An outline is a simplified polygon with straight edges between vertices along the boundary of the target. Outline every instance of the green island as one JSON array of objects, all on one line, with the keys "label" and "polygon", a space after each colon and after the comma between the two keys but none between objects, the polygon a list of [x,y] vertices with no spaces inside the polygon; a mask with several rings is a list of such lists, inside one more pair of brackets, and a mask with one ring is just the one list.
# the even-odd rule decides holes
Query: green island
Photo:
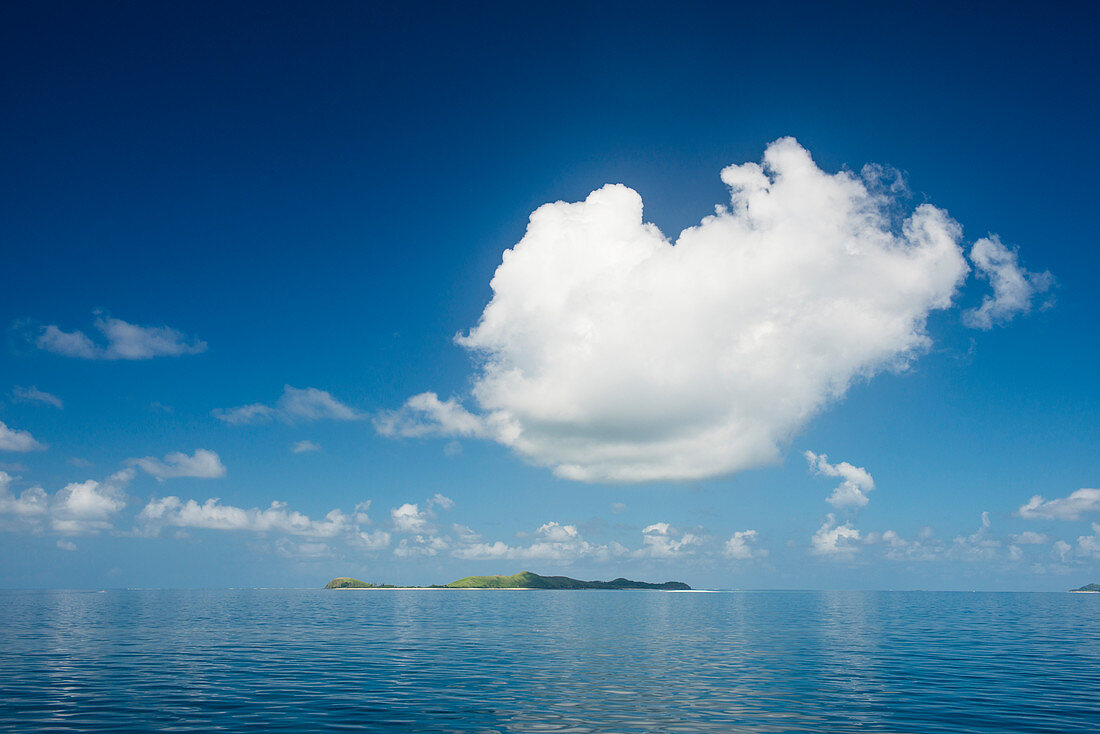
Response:
[{"label": "green island", "polygon": [[348,577],[338,577],[331,580],[324,588],[327,589],[343,589],[366,588],[400,588],[392,585],[371,583]]},{"label": "green island", "polygon": [[1089,583],[1079,588],[1070,590],[1072,594],[1073,593],[1100,593],[1100,584],[1094,583]]},{"label": "green island", "polygon": [[449,589],[517,589],[540,590],[643,590],[690,591],[691,587],[685,583],[674,581],[659,583],[651,583],[619,578],[609,581],[584,581],[562,576],[543,576],[527,571],[511,575],[470,576],[442,585],[433,585],[425,587],[403,587],[386,584],[375,584],[348,577],[336,577],[326,585],[325,589],[383,589],[406,588]]}]

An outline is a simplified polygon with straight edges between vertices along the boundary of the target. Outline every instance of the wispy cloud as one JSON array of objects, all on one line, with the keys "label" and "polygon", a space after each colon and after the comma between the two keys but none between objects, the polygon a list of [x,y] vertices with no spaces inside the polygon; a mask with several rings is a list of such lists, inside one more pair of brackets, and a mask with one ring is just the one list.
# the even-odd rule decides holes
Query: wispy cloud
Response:
[{"label": "wispy cloud", "polygon": [[285,385],[282,394],[273,406],[260,403],[251,404],[228,409],[217,409],[213,411],[213,416],[226,423],[236,425],[260,423],[277,418],[287,422],[310,422],[325,419],[343,421],[350,421],[362,419],[364,415],[336,399],[328,392],[313,387],[301,389]]},{"label": "wispy cloud", "polygon": [[978,277],[989,281],[993,291],[992,295],[987,295],[980,306],[963,313],[963,323],[972,328],[986,330],[1009,321],[1018,314],[1026,313],[1031,310],[1033,298],[1049,290],[1055,281],[1050,272],[1030,273],[1019,265],[1017,252],[1006,247],[995,235],[975,242],[970,253],[970,258],[976,269]]},{"label": "wispy cloud", "polygon": [[291,452],[297,454],[320,451],[321,447],[311,440],[302,440],[296,442],[292,445]]},{"label": "wispy cloud", "polygon": [[1019,508],[1017,513],[1020,517],[1030,519],[1041,518],[1045,519],[1078,520],[1083,513],[1100,512],[1100,489],[1090,488],[1082,488],[1065,497],[1056,499],[1047,500],[1041,495],[1035,495],[1024,505]]},{"label": "wispy cloud", "polygon": [[189,477],[210,479],[224,477],[226,473],[226,469],[216,452],[206,449],[198,449],[190,456],[181,452],[173,452],[166,455],[163,460],[151,457],[129,459],[127,463],[137,467],[161,481],[171,478]]},{"label": "wispy cloud", "polygon": [[215,409],[212,414],[223,422],[234,425],[261,423],[269,420],[279,413],[270,406],[258,403],[227,409]]},{"label": "wispy cloud", "polygon": [[956,536],[951,547],[947,552],[950,557],[971,561],[991,560],[997,557],[1004,544],[997,538],[993,537],[991,529],[992,525],[989,512],[982,512],[980,526],[973,534]]},{"label": "wispy cloud", "polygon": [[54,324],[42,327],[34,343],[39,349],[68,357],[97,360],[145,360],[160,356],[176,356],[201,353],[207,349],[206,342],[190,337],[175,329],[164,326],[139,326],[98,312],[93,326],[101,335],[103,341],[97,342],[81,331],[66,332]]},{"label": "wispy cloud", "polygon": [[63,407],[63,400],[55,395],[39,390],[36,386],[24,387],[16,386],[12,392],[13,399],[24,402],[36,402],[52,406],[62,410]]},{"label": "wispy cloud", "polygon": [[943,542],[936,538],[932,527],[926,526],[919,531],[915,538],[907,539],[894,530],[888,530],[881,532],[873,531],[866,534],[861,541],[867,546],[884,546],[884,557],[889,560],[902,561],[931,561],[941,558],[945,550]]},{"label": "wispy cloud", "polygon": [[455,502],[450,498],[440,493],[436,493],[432,497],[428,499],[427,503],[429,507],[437,507],[444,511],[453,509],[455,506]]}]

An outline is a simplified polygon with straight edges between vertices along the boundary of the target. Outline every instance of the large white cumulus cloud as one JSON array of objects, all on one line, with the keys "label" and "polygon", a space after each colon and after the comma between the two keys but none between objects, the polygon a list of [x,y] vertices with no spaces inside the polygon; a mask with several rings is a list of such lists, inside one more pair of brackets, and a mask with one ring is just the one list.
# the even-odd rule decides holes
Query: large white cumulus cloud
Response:
[{"label": "large white cumulus cloud", "polygon": [[[849,172],[826,174],[793,138],[783,138],[768,146],[762,164],[733,165],[721,171],[732,201],[670,243],[655,225],[645,223],[640,194],[622,185],[606,185],[578,203],[552,202],[533,212],[524,238],[505,255],[491,282],[493,295],[477,326],[456,340],[480,360],[472,392],[481,410],[458,415],[478,419],[482,428],[464,434],[489,436],[563,477],[585,481],[637,481],[699,478],[730,473],[777,460],[780,446],[826,404],[844,394],[853,380],[904,365],[930,343],[924,327],[931,311],[948,307],[968,270],[960,244],[961,228],[942,210],[924,203],[900,224],[891,219],[892,196]],[[382,432],[407,436],[447,432],[461,407],[425,393],[376,422]],[[448,406],[446,421],[424,406]]]}]

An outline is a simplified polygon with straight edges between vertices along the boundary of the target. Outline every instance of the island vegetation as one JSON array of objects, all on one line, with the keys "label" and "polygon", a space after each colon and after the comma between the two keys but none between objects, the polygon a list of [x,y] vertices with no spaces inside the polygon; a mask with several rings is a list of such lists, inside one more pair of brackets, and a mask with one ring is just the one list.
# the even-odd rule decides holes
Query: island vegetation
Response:
[{"label": "island vegetation", "polygon": [[543,590],[645,590],[686,591],[692,589],[688,584],[676,581],[657,583],[635,581],[620,577],[610,581],[584,581],[562,576],[543,576],[527,571],[511,575],[469,576],[441,586],[417,587],[402,587],[386,584],[375,584],[348,577],[336,577],[326,585],[326,589],[416,588],[475,589],[520,589]]},{"label": "island vegetation", "polygon": [[1079,588],[1071,590],[1071,592],[1076,593],[1100,593],[1100,584],[1094,583],[1089,583]]},{"label": "island vegetation", "polygon": [[370,583],[357,579],[349,577],[338,577],[331,580],[324,588],[329,589],[366,588],[397,588],[391,585]]},{"label": "island vegetation", "polygon": [[454,581],[446,585],[449,588],[488,588],[511,589],[550,589],[573,590],[605,589],[612,590],[646,589],[653,590],[691,590],[690,586],[681,582],[672,581],[661,583],[650,583],[618,578],[611,581],[583,581],[563,576],[543,576],[527,571],[508,576],[501,575],[485,576],[472,576]]}]

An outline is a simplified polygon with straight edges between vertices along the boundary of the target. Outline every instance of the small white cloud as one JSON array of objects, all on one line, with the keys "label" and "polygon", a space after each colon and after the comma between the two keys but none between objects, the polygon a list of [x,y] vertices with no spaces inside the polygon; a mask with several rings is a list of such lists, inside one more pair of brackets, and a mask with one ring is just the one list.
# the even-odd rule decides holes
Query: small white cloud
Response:
[{"label": "small white cloud", "polygon": [[430,527],[426,513],[420,511],[417,504],[406,503],[391,509],[390,513],[393,526],[397,531],[405,533],[420,533],[425,531]]},{"label": "small white cloud", "polygon": [[860,532],[848,523],[838,525],[834,516],[830,512],[822,525],[814,534],[811,539],[811,553],[815,555],[850,557],[857,553],[859,549],[853,542],[860,540],[861,536]]},{"label": "small white cloud", "polygon": [[1067,497],[1047,501],[1042,495],[1035,495],[1024,505],[1018,509],[1017,514],[1023,518],[1033,519],[1040,518],[1045,519],[1078,520],[1082,514],[1100,511],[1100,489],[1090,488],[1082,488],[1072,493]]},{"label": "small white cloud", "polygon": [[1028,272],[1019,266],[1017,253],[1003,245],[997,236],[993,236],[975,241],[970,253],[970,259],[974,263],[978,277],[988,280],[993,290],[992,294],[984,298],[981,306],[964,312],[963,323],[971,328],[986,330],[1009,321],[1016,315],[1030,311],[1035,296],[1048,290],[1055,282],[1050,272],[1036,273]]},{"label": "small white cloud", "polygon": [[388,548],[391,542],[391,534],[382,530],[372,531],[358,531],[356,534],[356,543],[367,550],[373,551]]},{"label": "small white cloud", "polygon": [[74,358],[110,360],[144,360],[159,356],[175,356],[200,353],[206,350],[207,344],[203,341],[188,337],[181,332],[168,327],[143,327],[98,313],[94,326],[105,337],[106,344],[98,344],[81,331],[65,332],[55,325],[44,326],[36,341],[36,345],[42,350]]},{"label": "small white cloud", "polygon": [[21,452],[28,452],[38,450],[44,450],[46,446],[35,439],[29,431],[12,429],[0,420],[0,451]]},{"label": "small white cloud", "polygon": [[623,513],[627,508],[627,504],[620,502],[615,502],[611,504],[611,509],[612,513],[617,515]]},{"label": "small white cloud", "polygon": [[216,452],[205,449],[198,449],[190,456],[181,452],[172,452],[165,456],[164,460],[159,460],[153,457],[136,458],[128,460],[128,464],[136,466],[161,481],[170,478],[190,477],[207,479],[225,477],[226,469]]},{"label": "small white cloud", "polygon": [[337,400],[329,392],[310,387],[301,389],[286,385],[277,405],[278,409],[285,415],[293,419],[312,421],[327,419],[346,421],[357,420],[364,417],[353,409]]},{"label": "small white cloud", "polygon": [[63,401],[55,395],[40,390],[35,386],[23,387],[16,386],[13,390],[12,395],[15,400],[25,402],[36,402],[41,403],[55,407],[59,409],[63,409]]},{"label": "small white cloud", "polygon": [[745,560],[753,558],[767,556],[767,550],[754,548],[758,535],[756,530],[735,531],[723,548],[724,555],[729,558],[739,560]]},{"label": "small white cloud", "polygon": [[818,455],[811,451],[805,451],[804,455],[813,471],[820,475],[843,478],[842,483],[835,488],[830,496],[826,501],[837,507],[864,507],[869,500],[866,493],[875,489],[873,478],[863,467],[856,467],[846,462],[841,462],[835,465],[829,464],[825,454]]},{"label": "small white cloud", "polygon": [[276,418],[290,423],[301,422],[309,422],[326,419],[345,421],[359,420],[365,416],[335,398],[328,392],[313,387],[301,389],[285,384],[282,394],[274,406],[258,403],[227,409],[216,409],[211,413],[218,419],[226,423],[235,425],[259,423]]},{"label": "small white cloud", "polygon": [[453,531],[457,537],[459,543],[468,544],[476,543],[482,541],[482,536],[467,526],[455,523],[452,527]]},{"label": "small white cloud", "polygon": [[1032,531],[1026,531],[1012,536],[1012,543],[1019,545],[1033,545],[1046,544],[1048,541],[1047,535]]},{"label": "small white cloud", "polygon": [[101,358],[103,351],[81,331],[71,332],[64,332],[55,325],[49,325],[43,328],[36,341],[37,348],[64,356],[87,359],[96,359]]},{"label": "small white cloud", "polygon": [[123,469],[102,482],[90,480],[68,484],[55,495],[50,506],[50,525],[53,530],[62,534],[73,535],[98,532],[113,529],[113,517],[126,506],[124,488],[133,479],[134,473],[132,469]]},{"label": "small white cloud", "polygon": [[13,516],[19,520],[33,524],[38,519],[47,515],[49,507],[48,497],[45,491],[40,487],[33,487],[25,490],[19,495],[14,495],[10,488],[15,479],[5,471],[0,470],[0,515]]},{"label": "small white cloud", "polygon": [[383,411],[375,417],[373,422],[377,431],[384,436],[418,437],[431,435],[469,437],[489,437],[490,431],[484,419],[469,412],[454,397],[442,402],[435,393],[425,392],[409,398],[399,411]]},{"label": "small white cloud", "polygon": [[692,553],[695,547],[702,543],[702,539],[695,534],[682,532],[674,528],[668,522],[657,522],[643,528],[643,547],[633,554],[638,557],[670,558]]},{"label": "small white cloud", "polygon": [[229,409],[216,409],[211,413],[221,421],[233,425],[238,425],[258,423],[269,420],[277,414],[275,409],[266,405],[257,403]]},{"label": "small white cloud", "polygon": [[293,444],[291,451],[295,454],[320,451],[321,447],[311,440],[302,440]]},{"label": "small white cloud", "polygon": [[538,535],[548,542],[555,543],[563,543],[575,541],[580,538],[580,534],[577,528],[572,525],[563,525],[556,522],[549,522],[542,525],[537,531]]},{"label": "small white cloud", "polygon": [[442,537],[427,535],[417,535],[410,538],[402,538],[394,549],[394,555],[401,558],[408,558],[434,556],[450,547],[448,540]]},{"label": "small white cloud", "polygon": [[56,545],[59,549],[67,551],[74,552],[78,550],[77,545],[73,542],[69,540],[61,539],[57,539]]}]

